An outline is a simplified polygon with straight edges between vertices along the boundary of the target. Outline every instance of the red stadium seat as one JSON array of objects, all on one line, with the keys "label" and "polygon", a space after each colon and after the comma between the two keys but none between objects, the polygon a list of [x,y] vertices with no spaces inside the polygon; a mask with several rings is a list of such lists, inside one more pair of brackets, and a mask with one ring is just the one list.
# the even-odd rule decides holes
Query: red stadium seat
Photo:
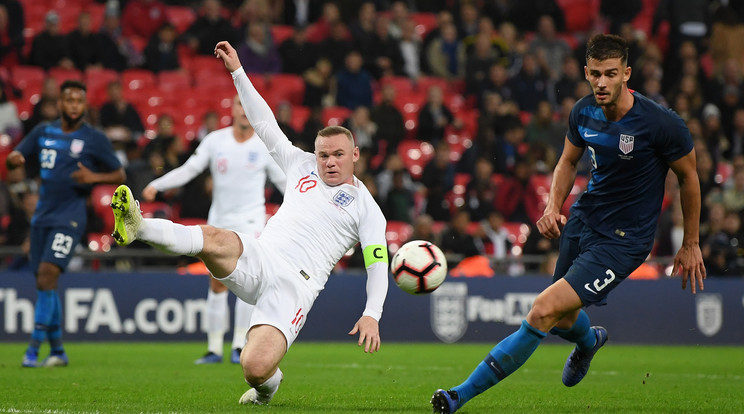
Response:
[{"label": "red stadium seat", "polygon": [[41,86],[47,75],[42,68],[34,66],[27,66],[19,65],[11,68],[11,79],[15,86],[22,90],[30,86],[35,85]]},{"label": "red stadium seat", "polygon": [[576,179],[572,188],[564,204],[561,209],[561,213],[568,217],[570,208],[573,204],[586,189],[587,188],[589,179],[585,176],[577,175]]},{"label": "red stadium seat", "polygon": [[[88,249],[93,252],[109,252],[112,246],[115,242],[112,236],[108,233],[87,233],[88,245]],[[113,231],[113,228],[110,229]]]},{"label": "red stadium seat", "polygon": [[286,101],[293,105],[302,105],[305,91],[305,84],[303,79],[300,75],[290,74],[276,74],[269,77],[268,89],[267,93],[272,96],[275,102]]},{"label": "red stadium seat", "polygon": [[168,204],[164,202],[152,201],[154,202],[140,202],[140,209],[144,218],[162,218],[171,220],[175,219],[172,207]]},{"label": "red stadium seat", "polygon": [[445,94],[450,92],[450,86],[448,81],[444,78],[432,76],[423,76],[417,79],[417,90],[425,94],[431,87],[436,86],[440,87]]},{"label": "red stadium seat", "polygon": [[434,156],[434,148],[430,143],[417,140],[407,139],[398,144],[397,151],[407,169],[413,178],[417,180],[421,177],[423,170],[426,165]]},{"label": "red stadium seat", "polygon": [[106,231],[113,231],[114,227],[114,217],[110,206],[113,193],[118,186],[110,184],[99,184],[94,186],[91,193],[91,204],[95,213],[101,218]]},{"label": "red stadium seat", "polygon": [[291,125],[296,131],[301,132],[304,128],[304,126],[311,114],[311,110],[307,107],[303,106],[292,106],[292,118]]},{"label": "red stadium seat", "polygon": [[85,72],[85,81],[88,91],[87,95],[89,103],[93,106],[98,107],[102,105],[108,99],[107,90],[108,84],[119,79],[119,73],[110,69],[102,69],[96,68],[94,69],[87,69]]},{"label": "red stadium seat", "polygon": [[388,221],[387,223],[385,236],[390,253],[393,254],[404,244],[409,240],[413,232],[413,228],[411,224],[401,221]]},{"label": "red stadium seat", "polygon": [[83,81],[84,77],[82,72],[76,69],[66,69],[55,67],[48,69],[48,75],[56,80],[60,86],[64,81],[71,80]]},{"label": "red stadium seat", "polygon": [[187,72],[179,70],[175,70],[173,71],[166,71],[160,72],[157,76],[157,80],[159,89],[166,92],[171,92],[186,89],[191,87],[191,78]]},{"label": "red stadium seat", "polygon": [[421,12],[419,13],[413,13],[409,16],[416,24],[416,32],[421,39],[425,38],[428,33],[437,27],[437,17],[435,13]]},{"label": "red stadium seat", "polygon": [[150,71],[142,69],[128,69],[122,72],[121,79],[124,90],[152,90],[156,84],[156,79],[154,74]]},{"label": "red stadium seat", "polygon": [[351,115],[352,111],[345,107],[337,106],[332,107],[328,107],[323,109],[322,119],[324,124],[329,126],[340,125]]},{"label": "red stadium seat", "polygon": [[188,6],[178,6],[172,5],[168,7],[166,12],[168,21],[175,27],[177,32],[181,34],[186,31],[191,24],[196,20],[197,16],[193,8]]},{"label": "red stadium seat", "polygon": [[563,11],[565,18],[566,32],[570,33],[581,32],[586,32],[592,29],[596,20],[599,15],[600,0],[557,0],[558,5]]},{"label": "red stadium seat", "polygon": [[396,91],[396,95],[400,94],[411,93],[414,89],[414,85],[411,79],[407,77],[403,76],[387,76],[379,80],[380,86],[388,85],[392,85]]},{"label": "red stadium seat", "polygon": [[448,132],[446,134],[446,139],[450,147],[450,161],[454,163],[458,162],[462,156],[465,151],[472,146],[472,140],[470,136],[459,133],[452,128],[448,128]]},{"label": "red stadium seat", "polygon": [[278,46],[291,37],[294,33],[294,27],[287,25],[271,25],[271,34],[274,44]]}]

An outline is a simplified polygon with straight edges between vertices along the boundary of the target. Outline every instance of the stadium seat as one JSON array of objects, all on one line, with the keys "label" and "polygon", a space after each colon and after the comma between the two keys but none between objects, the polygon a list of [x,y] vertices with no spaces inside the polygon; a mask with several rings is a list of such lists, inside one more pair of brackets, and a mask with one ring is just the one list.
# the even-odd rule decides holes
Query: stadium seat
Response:
[{"label": "stadium seat", "polygon": [[48,70],[48,75],[56,80],[60,86],[64,81],[71,80],[84,81],[83,73],[76,69],[65,69],[57,67],[53,67]]},{"label": "stadium seat", "polygon": [[311,114],[310,108],[303,106],[292,106],[292,118],[291,125],[297,132],[301,132],[304,128],[304,126]]},{"label": "stadium seat", "polygon": [[119,79],[119,74],[115,70],[100,68],[88,68],[84,73],[84,77],[88,92],[87,94],[89,102],[92,106],[99,107],[107,100],[107,88],[109,83]]},{"label": "stadium seat", "polygon": [[291,37],[294,33],[294,28],[289,25],[275,25],[277,24],[271,26],[271,34],[273,42],[276,46],[280,45],[285,41]]},{"label": "stadium seat", "polygon": [[40,88],[47,75],[41,67],[31,66],[17,65],[11,69],[11,79],[15,86],[22,90],[23,90],[32,85],[38,85]]},{"label": "stadium seat", "polygon": [[121,77],[122,85],[124,90],[152,90],[156,84],[156,79],[154,74],[150,71],[142,69],[128,69],[122,72]]},{"label": "stadium seat", "polygon": [[397,151],[407,169],[413,178],[416,180],[420,179],[424,168],[429,161],[434,157],[434,148],[430,143],[411,139],[404,139],[398,146]]},{"label": "stadium seat", "polygon": [[509,232],[508,238],[510,243],[512,243],[512,247],[511,254],[514,256],[520,256],[522,253],[522,248],[530,233],[530,226],[527,224],[519,222],[504,222],[503,227]]},{"label": "stadium seat", "polygon": [[175,27],[177,32],[181,34],[186,31],[191,24],[196,20],[197,16],[193,8],[189,6],[178,6],[172,5],[168,7],[166,12],[168,21]]},{"label": "stadium seat", "polygon": [[388,221],[387,223],[385,236],[390,253],[393,254],[404,244],[409,240],[413,232],[413,227],[411,224],[401,221]]},{"label": "stadium seat", "polygon": [[107,184],[98,184],[93,187],[91,194],[91,203],[94,212],[102,221],[106,231],[110,230],[113,231],[114,225],[114,217],[110,206],[113,194],[117,187],[117,185]]},{"label": "stadium seat", "polygon": [[538,213],[544,211],[548,201],[552,177],[547,174],[535,174],[531,176],[524,195],[525,199],[525,205],[531,206],[534,213],[530,215],[530,219],[535,222],[540,218],[534,216]]},{"label": "stadium seat", "polygon": [[110,233],[87,233],[88,244],[87,246],[90,251],[95,252],[109,252],[111,248],[114,243],[114,240]]},{"label": "stadium seat", "polygon": [[171,206],[164,202],[154,201],[152,202],[140,202],[140,209],[144,218],[160,218],[172,220],[176,219],[173,214],[173,210]]},{"label": "stadium seat", "polygon": [[387,76],[380,79],[379,82],[381,87],[389,84],[393,86],[396,91],[396,95],[410,93],[414,91],[414,85],[411,79],[405,76]]},{"label": "stadium seat", "polygon": [[600,0],[556,0],[557,4],[562,10],[565,17],[565,31],[570,34],[587,32],[592,29],[599,14]]},{"label": "stadium seat", "polygon": [[206,76],[202,73],[207,73],[215,77],[225,77],[232,82],[222,61],[212,56],[200,55],[194,55],[189,61],[187,69],[195,80],[196,80]]},{"label": "stadium seat", "polygon": [[303,79],[300,75],[290,74],[274,74],[269,78],[267,94],[271,95],[276,102],[286,101],[293,105],[301,105],[303,101],[305,90],[305,84]]},{"label": "stadium seat", "polygon": [[444,78],[432,76],[420,76],[416,82],[418,91],[426,94],[429,89],[434,86],[439,86],[446,95],[451,89],[448,81]]},{"label": "stadium seat", "polygon": [[437,17],[435,13],[425,12],[421,12],[417,13],[411,13],[410,18],[417,24],[415,29],[417,34],[421,39],[425,38],[427,34],[437,27]]},{"label": "stadium seat", "polygon": [[158,88],[165,92],[171,92],[186,89],[191,87],[191,78],[187,72],[179,70],[175,70],[171,71],[166,71],[160,72],[157,76]]},{"label": "stadium seat", "polygon": [[568,217],[570,208],[573,204],[586,189],[589,181],[588,177],[581,175],[577,175],[573,186],[564,204],[561,209],[561,213]]},{"label": "stadium seat", "polygon": [[324,124],[331,126],[339,125],[343,124],[346,119],[351,115],[352,111],[346,107],[336,106],[328,107],[323,109],[322,119]]},{"label": "stadium seat", "polygon": [[459,162],[462,155],[466,150],[472,146],[472,139],[468,136],[460,133],[452,128],[448,128],[448,130],[445,135],[446,136],[446,140],[450,147],[450,161],[454,163]]}]

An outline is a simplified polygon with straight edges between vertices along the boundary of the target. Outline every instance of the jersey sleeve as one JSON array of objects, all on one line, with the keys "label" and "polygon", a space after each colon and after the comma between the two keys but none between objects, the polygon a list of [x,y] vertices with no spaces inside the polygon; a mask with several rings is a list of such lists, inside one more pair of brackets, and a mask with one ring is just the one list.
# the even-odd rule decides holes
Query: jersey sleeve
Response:
[{"label": "jersey sleeve", "polygon": [[107,171],[113,171],[123,167],[113,148],[111,141],[100,131],[90,127],[90,129],[94,135],[94,139],[96,151],[94,151],[94,156],[97,164],[101,166]]},{"label": "jersey sleeve", "polygon": [[209,133],[199,145],[195,151],[187,160],[183,165],[154,180],[149,184],[159,191],[164,191],[182,186],[189,182],[206,169],[209,163],[211,148],[213,144],[215,136]]},{"label": "jersey sleeve", "polygon": [[659,131],[656,135],[659,139],[657,146],[660,156],[665,162],[670,163],[675,161],[688,154],[693,149],[694,145],[689,131],[684,121],[675,113],[671,110],[665,110],[668,111],[665,117],[666,121],[659,124]]},{"label": "jersey sleeve", "polygon": [[584,105],[581,105],[577,102],[573,107],[570,113],[568,121],[569,126],[566,135],[570,142],[576,146],[582,148],[586,146],[586,142],[582,137],[578,129],[579,125],[580,109],[584,107]]},{"label": "jersey sleeve", "polygon": [[32,154],[38,152],[38,139],[47,123],[41,123],[32,129],[24,138],[14,149],[22,154],[26,159]]},{"label": "jersey sleeve", "polygon": [[385,237],[386,219],[373,199],[369,197],[366,201],[363,213],[360,218],[359,230],[360,242],[363,253],[367,276],[367,282],[366,286],[367,298],[366,306],[363,315],[371,317],[379,321],[388,289],[388,251]]},{"label": "jersey sleeve", "polygon": [[292,162],[304,152],[291,144],[289,140],[281,130],[270,108],[252,84],[241,66],[231,74],[241,102],[247,117],[254,129],[256,133],[263,142],[281,168],[285,171]]},{"label": "jersey sleeve", "polygon": [[284,172],[273,159],[267,164],[267,175],[270,180],[279,191],[284,195],[286,188],[286,176]]}]

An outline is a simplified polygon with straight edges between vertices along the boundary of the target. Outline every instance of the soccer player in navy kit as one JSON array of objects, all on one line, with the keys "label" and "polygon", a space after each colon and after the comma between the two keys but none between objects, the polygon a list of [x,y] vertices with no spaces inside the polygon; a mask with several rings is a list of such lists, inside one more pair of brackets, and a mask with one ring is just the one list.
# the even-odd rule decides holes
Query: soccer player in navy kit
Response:
[{"label": "soccer player in navy kit", "polygon": [[[67,266],[86,228],[86,201],[90,193],[91,185],[99,183],[119,184],[125,181],[125,172],[106,136],[83,120],[87,107],[85,84],[77,81],[64,81],[60,88],[59,104],[61,119],[36,126],[9,155],[6,162],[9,169],[24,165],[28,156],[38,157],[41,182],[40,197],[31,224],[30,264],[35,271],[37,290],[37,298],[35,306],[35,326],[22,365],[26,367],[47,366],[65,366],[69,362],[61,341],[62,330],[61,303],[56,291],[59,275]],[[50,343],[51,353],[40,365],[38,361],[39,348],[47,339]]]},{"label": "soccer player in navy kit", "polygon": [[[602,327],[591,327],[588,315],[582,308],[591,305],[604,305],[609,292],[645,261],[654,243],[654,235],[664,193],[664,181],[670,167],[678,178],[684,219],[684,242],[674,258],[673,274],[681,273],[683,290],[689,281],[694,295],[697,285],[702,290],[706,274],[699,245],[700,192],[692,141],[688,130],[681,117],[626,87],[632,70],[627,65],[627,44],[622,38],[612,35],[597,35],[589,40],[586,55],[585,75],[594,93],[578,101],[572,110],[563,152],[554,172],[548,204],[536,227],[548,240],[561,237],[560,254],[551,285],[539,294],[521,328],[495,346],[465,382],[449,390],[437,390],[430,401],[436,413],[453,413],[468,401],[499,382],[522,366],[549,332],[576,344],[564,367],[562,379],[566,386],[574,386],[585,376],[594,355],[607,340],[607,331]],[[572,207],[570,219],[560,214],[560,210],[574,182],[578,163],[585,150],[589,152],[592,164],[592,178],[586,191]]]}]

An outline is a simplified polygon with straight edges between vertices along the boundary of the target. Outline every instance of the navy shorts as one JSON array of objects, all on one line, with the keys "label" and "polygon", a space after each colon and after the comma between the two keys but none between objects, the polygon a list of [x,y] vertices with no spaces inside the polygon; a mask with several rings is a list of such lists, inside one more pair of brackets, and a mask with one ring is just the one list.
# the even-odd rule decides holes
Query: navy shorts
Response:
[{"label": "navy shorts", "polygon": [[34,226],[32,224],[30,234],[30,261],[31,269],[36,272],[41,262],[47,262],[52,263],[60,267],[64,271],[73,256],[75,248],[79,242],[83,234],[83,230],[77,228],[61,226],[52,227]]},{"label": "navy shorts", "polygon": [[584,306],[595,305],[600,306],[605,305],[608,294],[621,282],[645,261],[653,246],[653,242],[636,244],[618,241],[601,234],[588,227],[579,219],[574,216],[568,220],[562,231],[559,255],[553,277],[553,283],[563,278],[571,285],[580,298]]}]

